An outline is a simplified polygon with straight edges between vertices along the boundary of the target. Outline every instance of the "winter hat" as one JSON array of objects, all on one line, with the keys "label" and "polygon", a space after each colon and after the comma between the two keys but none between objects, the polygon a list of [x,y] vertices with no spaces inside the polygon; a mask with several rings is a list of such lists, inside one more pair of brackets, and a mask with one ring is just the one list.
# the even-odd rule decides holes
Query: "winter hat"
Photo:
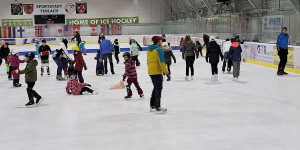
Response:
[{"label": "winter hat", "polygon": [[16,55],[18,52],[13,49],[12,48],[11,53],[12,55]]},{"label": "winter hat", "polygon": [[160,42],[160,40],[161,40],[163,39],[159,36],[153,36],[152,39],[153,43],[156,44]]},{"label": "winter hat", "polygon": [[167,42],[163,42],[162,45],[162,47],[164,47],[168,46],[168,43]]},{"label": "winter hat", "polygon": [[216,40],[215,39],[215,37],[214,36],[210,36],[209,40],[212,41]]}]

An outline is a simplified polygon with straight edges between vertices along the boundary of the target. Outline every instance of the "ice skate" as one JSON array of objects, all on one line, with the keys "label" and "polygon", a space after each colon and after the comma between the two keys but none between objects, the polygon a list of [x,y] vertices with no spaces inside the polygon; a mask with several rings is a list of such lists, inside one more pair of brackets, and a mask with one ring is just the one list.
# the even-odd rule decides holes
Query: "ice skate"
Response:
[{"label": "ice skate", "polygon": [[194,76],[191,76],[191,80],[194,80]]},{"label": "ice skate", "polygon": [[70,80],[69,76],[67,75],[65,75],[64,78],[64,80]]},{"label": "ice skate", "polygon": [[186,76],[185,79],[187,82],[189,80],[189,76]]},{"label": "ice skate", "polygon": [[140,98],[144,98],[144,94],[142,94],[141,93]]},{"label": "ice skate", "polygon": [[284,71],[283,72],[282,71],[283,75],[288,75],[288,73]]},{"label": "ice skate", "polygon": [[171,76],[167,76],[167,81],[171,81]]},{"label": "ice skate", "polygon": [[64,81],[65,80],[61,75],[57,75],[56,78],[58,81]]},{"label": "ice skate", "polygon": [[128,99],[132,98],[132,96],[126,96],[123,98]]},{"label": "ice skate", "polygon": [[98,91],[94,91],[90,94],[94,95],[98,95],[100,93]]},{"label": "ice skate", "polygon": [[43,99],[40,95],[36,100],[36,105],[39,106],[43,100]]},{"label": "ice skate", "polygon": [[166,108],[158,107],[160,108],[155,108],[155,113],[158,114],[162,114],[167,112],[167,109]]},{"label": "ice skate", "polygon": [[21,87],[23,85],[19,83],[17,83],[12,85],[15,87]]},{"label": "ice skate", "polygon": [[34,101],[30,101],[26,104],[24,105],[28,108],[31,108],[35,106],[35,105]]},{"label": "ice skate", "polygon": [[156,108],[150,107],[150,112],[155,112],[156,110]]}]

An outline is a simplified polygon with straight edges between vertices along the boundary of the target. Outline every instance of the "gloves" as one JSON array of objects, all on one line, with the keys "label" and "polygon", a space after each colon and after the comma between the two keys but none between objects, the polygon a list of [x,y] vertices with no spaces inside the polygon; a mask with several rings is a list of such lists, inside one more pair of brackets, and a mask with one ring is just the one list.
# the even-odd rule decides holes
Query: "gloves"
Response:
[{"label": "gloves", "polygon": [[18,70],[14,70],[10,73],[14,76],[14,75],[18,75],[19,73],[19,71]]},{"label": "gloves", "polygon": [[87,68],[88,67],[84,66],[84,70],[87,70]]},{"label": "gloves", "polygon": [[123,81],[125,81],[126,77],[127,76],[123,76]]}]

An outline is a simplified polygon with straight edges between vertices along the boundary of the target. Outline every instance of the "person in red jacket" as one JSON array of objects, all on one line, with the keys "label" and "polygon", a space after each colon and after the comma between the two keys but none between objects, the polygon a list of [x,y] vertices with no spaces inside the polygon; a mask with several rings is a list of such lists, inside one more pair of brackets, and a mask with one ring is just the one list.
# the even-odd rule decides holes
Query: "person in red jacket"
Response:
[{"label": "person in red jacket", "polygon": [[128,78],[127,81],[128,85],[126,86],[127,88],[127,96],[125,96],[125,99],[132,98],[132,94],[131,85],[134,84],[136,86],[138,93],[141,96],[139,97],[144,97],[143,91],[140,87],[137,79],[137,75],[136,71],[135,62],[131,57],[131,54],[129,52],[125,52],[123,55],[124,61],[125,59],[124,65],[125,63],[125,72],[123,76],[123,81],[125,81],[126,77]]},{"label": "person in red jacket", "polygon": [[83,58],[82,53],[83,52],[79,51],[79,47],[78,46],[74,46],[72,49],[74,53],[74,61],[73,61],[75,64],[75,69],[74,74],[79,78],[79,82],[82,83],[84,83],[84,80],[82,74],[83,67],[86,71],[87,69],[85,62]]},{"label": "person in red jacket", "polygon": [[91,85],[86,83],[78,83],[78,81],[76,75],[71,75],[70,80],[71,81],[68,81],[66,88],[66,92],[67,92],[69,96],[70,94],[77,95],[83,95],[84,93],[85,92],[90,93],[95,95],[98,94],[97,92],[89,88],[90,86],[91,88]]}]

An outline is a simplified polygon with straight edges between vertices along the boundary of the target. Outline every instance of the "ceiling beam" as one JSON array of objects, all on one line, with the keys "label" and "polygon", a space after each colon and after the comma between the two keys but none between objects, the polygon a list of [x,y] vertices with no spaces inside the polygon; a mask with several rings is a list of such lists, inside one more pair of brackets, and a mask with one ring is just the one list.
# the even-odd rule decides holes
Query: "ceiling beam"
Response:
[{"label": "ceiling beam", "polygon": [[[174,8],[172,4],[170,4],[168,0],[165,0],[166,2],[172,9],[173,10],[175,11],[175,15],[176,13],[178,17],[182,19],[184,19],[176,8]],[[161,1],[162,1],[163,0],[161,0]]]},{"label": "ceiling beam", "polygon": [[191,0],[188,0],[188,2],[192,7],[193,9],[196,13],[196,15],[197,13],[200,18],[201,16],[199,12],[199,10],[197,10],[195,6],[194,7],[195,3],[192,4]]},{"label": "ceiling beam", "polygon": [[175,0],[175,1],[180,8],[186,13],[184,14],[187,14],[189,18],[193,18],[192,17],[189,13],[187,9],[181,5],[181,3],[177,0]]},{"label": "ceiling beam", "polygon": [[257,9],[258,13],[261,15],[262,10],[261,7],[257,4],[258,3],[253,1],[255,0],[248,0],[248,1],[251,5],[253,8]]},{"label": "ceiling beam", "polygon": [[213,15],[215,15],[215,14],[212,10],[212,8],[207,1],[208,0],[202,0],[202,1],[204,4]]},{"label": "ceiling beam", "polygon": [[297,12],[299,15],[300,9],[299,11],[300,7],[299,9],[300,6],[300,4],[299,0],[297,5],[297,0],[287,0],[288,2]]},{"label": "ceiling beam", "polygon": [[164,0],[160,0],[161,3],[172,17],[172,21],[173,19],[173,15],[170,9],[163,1]]}]

